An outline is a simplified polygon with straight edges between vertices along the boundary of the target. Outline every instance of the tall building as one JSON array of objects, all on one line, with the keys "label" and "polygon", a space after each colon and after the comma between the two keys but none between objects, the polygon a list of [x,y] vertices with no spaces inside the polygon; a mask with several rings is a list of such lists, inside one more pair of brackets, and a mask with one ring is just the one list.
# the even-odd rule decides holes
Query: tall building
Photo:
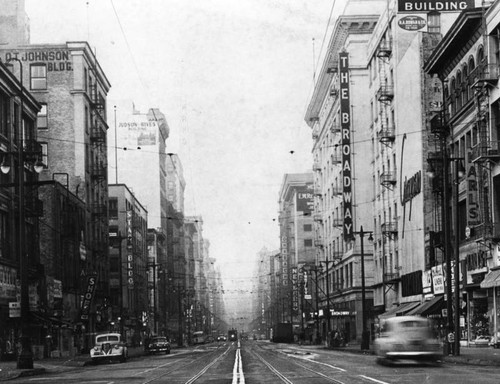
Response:
[{"label": "tall building", "polygon": [[[322,340],[326,341],[331,330],[342,332],[345,341],[361,340],[365,315],[371,313],[373,272],[372,245],[367,241],[374,228],[372,205],[374,198],[374,182],[370,120],[369,74],[366,55],[369,40],[386,5],[386,1],[349,1],[343,15],[339,16],[331,35],[324,61],[318,74],[316,83],[305,118],[312,130],[313,144],[314,192],[315,197],[314,206],[316,258],[316,266],[321,272],[316,283],[320,285],[318,312]],[[360,239],[360,232],[363,227],[366,238]],[[362,274],[364,266],[364,280]]]},{"label": "tall building", "polygon": [[459,335],[457,339],[467,343],[480,335],[489,334],[499,340],[500,320],[498,311],[500,266],[499,249],[500,237],[498,193],[499,184],[500,134],[498,127],[500,96],[497,88],[499,78],[498,67],[500,63],[498,56],[500,23],[498,16],[499,6],[498,2],[490,8],[476,8],[462,12],[426,63],[425,71],[442,81],[442,110],[429,116],[429,126],[434,145],[429,153],[429,168],[433,169],[435,190],[442,220],[433,230],[440,235],[443,258],[436,260],[436,264],[453,277],[453,285],[445,284],[445,297],[452,298],[451,303],[452,316],[442,323]]},{"label": "tall building", "polygon": [[301,304],[299,277],[303,275],[302,268],[306,265],[315,264],[314,234],[312,214],[313,208],[313,173],[288,174],[284,175],[279,194],[280,257],[277,273],[278,295],[282,310],[278,323],[292,323],[298,335],[299,328],[302,324],[301,319],[303,315],[300,310]]},{"label": "tall building", "polygon": [[0,0],[0,8],[2,11],[0,17],[0,45],[4,46],[15,47],[22,45],[26,45],[30,43],[30,29],[29,18],[25,11],[25,0]]},{"label": "tall building", "polygon": [[109,322],[115,325],[113,330],[120,332],[130,344],[138,346],[145,336],[154,333],[154,308],[151,308],[150,301],[151,296],[148,276],[150,272],[148,248],[148,212],[138,199],[125,184],[109,184],[109,233],[111,246],[109,258],[110,268],[110,294],[111,318]]},{"label": "tall building", "polygon": [[132,102],[128,101],[115,101],[112,108],[108,109],[108,118],[110,122],[110,129],[108,133],[108,139],[113,150],[109,152],[109,178],[117,183],[123,183],[127,185],[147,208],[149,213],[149,220],[148,224],[150,228],[161,228],[166,232],[168,215],[167,208],[167,164],[166,141],[169,135],[169,128],[164,115],[157,109],[152,108],[146,113],[142,113],[136,110]]},{"label": "tall building", "polygon": [[[84,308],[80,318],[72,320],[88,335],[96,331],[100,316],[97,309],[106,305],[109,296],[107,255],[108,251],[107,206],[108,200],[107,187],[106,96],[110,88],[110,84],[89,45],[85,42],[68,42],[64,44],[47,44],[12,46],[1,46],[0,57],[4,63],[17,58],[19,65],[13,65],[12,69],[17,76],[23,79],[23,84],[42,106],[37,119],[38,137],[42,150],[45,167],[40,176],[40,180],[60,180],[68,186],[68,190],[85,203],[85,223],[82,235],[82,256],[79,267],[83,276],[97,276],[94,294],[89,307],[89,314]],[[17,11],[20,15],[18,20],[24,20],[23,2],[19,0]],[[85,282],[78,287],[82,295],[89,288]],[[89,337],[86,341],[86,348],[93,342]]]},{"label": "tall building", "polygon": [[440,197],[428,176],[428,159],[435,150],[436,138],[428,123],[432,117],[440,112],[443,104],[442,84],[436,76],[429,76],[423,71],[423,67],[443,36],[460,14],[461,9],[449,12],[425,12],[404,8],[400,2],[390,1],[380,19],[368,45],[368,58],[370,106],[370,128],[373,144],[374,202],[373,206],[374,250],[374,285],[375,323],[389,316],[408,314],[418,314],[434,317],[438,327],[445,327],[446,317],[442,316],[444,304],[443,287],[445,253],[443,245],[442,214]]},{"label": "tall building", "polygon": [[[16,352],[14,348],[21,332],[20,325],[24,320],[24,325],[30,327],[34,343],[43,345],[45,334],[41,322],[32,323],[29,313],[22,313],[33,307],[36,313],[42,313],[45,293],[42,289],[44,282],[43,264],[40,258],[38,232],[38,217],[42,214],[37,191],[31,187],[27,189],[26,199],[20,211],[21,186],[16,183],[19,178],[17,155],[21,149],[19,145],[19,134],[24,126],[25,150],[36,150],[37,144],[36,117],[40,107],[35,98],[21,87],[21,83],[4,64],[0,62],[0,158],[1,163],[0,186],[0,339],[3,343],[0,348],[7,355],[14,356]],[[37,182],[38,178],[32,163],[23,167],[24,171],[23,179],[31,183]],[[19,222],[22,218],[24,213],[23,234],[20,229]],[[21,254],[26,254],[25,263],[21,261]],[[28,265],[31,269],[28,281]],[[16,303],[14,309],[10,303]],[[26,316],[22,320],[21,315]]]}]

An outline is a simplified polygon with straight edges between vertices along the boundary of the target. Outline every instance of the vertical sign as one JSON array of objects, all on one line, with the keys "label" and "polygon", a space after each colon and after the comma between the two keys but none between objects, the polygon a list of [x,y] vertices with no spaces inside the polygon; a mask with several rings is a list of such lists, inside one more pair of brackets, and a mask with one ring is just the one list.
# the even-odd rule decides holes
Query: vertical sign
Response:
[{"label": "vertical sign", "polygon": [[299,293],[298,288],[299,290],[298,277],[298,271],[297,267],[293,267],[292,270],[292,284],[293,289],[292,294],[292,310],[294,315],[298,315],[299,303]]},{"label": "vertical sign", "polygon": [[478,178],[477,172],[476,165],[470,162],[467,166],[467,182],[466,186],[467,190],[467,226],[472,227],[480,224],[479,205]]},{"label": "vertical sign", "polygon": [[282,236],[281,248],[282,264],[282,285],[287,287],[288,283],[288,243],[287,236]]},{"label": "vertical sign", "polygon": [[352,206],[352,202],[351,198],[352,194],[351,156],[351,144],[350,139],[351,127],[350,104],[349,69],[348,52],[341,52],[339,55],[339,69],[340,91],[340,111],[342,138],[342,168],[343,190],[343,229],[344,239],[348,240],[353,237]]},{"label": "vertical sign", "polygon": [[132,211],[128,210],[126,213],[127,231],[127,281],[129,290],[134,288],[134,271],[133,248],[132,225],[133,227],[132,218]]},{"label": "vertical sign", "polygon": [[87,278],[87,288],[84,294],[81,306],[81,320],[88,320],[89,316],[91,303],[93,298],[96,287],[97,281],[97,274],[90,274]]}]

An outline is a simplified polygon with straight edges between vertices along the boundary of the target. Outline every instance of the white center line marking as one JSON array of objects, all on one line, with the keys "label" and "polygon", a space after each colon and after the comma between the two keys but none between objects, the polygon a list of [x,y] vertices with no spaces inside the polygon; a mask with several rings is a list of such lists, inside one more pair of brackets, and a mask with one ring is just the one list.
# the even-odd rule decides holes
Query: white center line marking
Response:
[{"label": "white center line marking", "polygon": [[375,379],[367,376],[362,375],[358,375],[361,377],[365,379],[370,380],[377,383],[382,384],[389,384],[389,383]]}]

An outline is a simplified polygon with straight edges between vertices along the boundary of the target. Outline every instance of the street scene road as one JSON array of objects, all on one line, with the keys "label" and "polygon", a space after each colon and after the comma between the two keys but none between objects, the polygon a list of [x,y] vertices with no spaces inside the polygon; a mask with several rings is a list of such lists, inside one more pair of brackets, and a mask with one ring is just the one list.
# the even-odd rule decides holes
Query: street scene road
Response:
[{"label": "street scene road", "polygon": [[312,345],[284,344],[249,340],[247,341],[210,343],[195,347],[174,349],[170,355],[145,356],[141,354],[131,357],[124,363],[89,364],[79,367],[51,368],[49,363],[45,372],[32,376],[17,377],[9,382],[18,383],[97,383],[108,384],[121,383],[140,384],[169,382],[177,384],[198,383],[270,383],[295,383],[299,384],[334,383],[344,384],[357,383],[402,383],[406,384],[421,383],[470,383],[485,384],[498,382],[498,365],[474,366],[445,361],[435,364],[423,364],[411,361],[399,362],[389,365],[378,364],[375,356],[370,353],[363,353],[359,350],[334,350]]}]

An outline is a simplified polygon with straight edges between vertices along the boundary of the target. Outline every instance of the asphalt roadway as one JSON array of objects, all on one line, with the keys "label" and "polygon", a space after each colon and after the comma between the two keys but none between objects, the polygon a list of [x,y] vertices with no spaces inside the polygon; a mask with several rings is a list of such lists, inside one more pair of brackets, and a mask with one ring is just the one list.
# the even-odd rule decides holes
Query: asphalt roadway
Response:
[{"label": "asphalt roadway", "polygon": [[[57,358],[48,358],[34,361],[34,369],[17,369],[17,365],[16,361],[0,361],[0,381],[5,381],[20,377],[36,376],[51,373],[61,372],[72,369],[74,367],[81,367],[90,364],[91,361],[88,355],[79,355],[72,358],[65,357]],[[460,356],[443,356],[443,362],[450,364],[488,366],[500,366],[500,349],[495,349],[491,347],[466,347],[462,346],[460,350]],[[362,350],[358,344],[352,344],[345,347],[335,349],[350,353],[372,354],[374,350]],[[312,350],[327,349],[322,345],[311,345],[283,344],[283,347]],[[133,358],[144,354],[143,346],[142,347],[129,348],[129,357]],[[183,347],[185,349],[191,347]]]}]

